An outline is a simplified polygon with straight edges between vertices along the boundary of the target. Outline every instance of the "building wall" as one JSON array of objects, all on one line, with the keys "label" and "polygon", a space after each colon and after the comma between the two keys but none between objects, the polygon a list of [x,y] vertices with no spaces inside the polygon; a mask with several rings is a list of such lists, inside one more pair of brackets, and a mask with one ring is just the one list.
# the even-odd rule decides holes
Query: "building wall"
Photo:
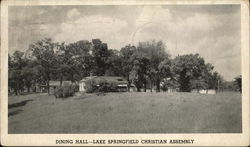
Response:
[{"label": "building wall", "polygon": [[[39,90],[40,88],[40,92],[45,93],[47,93],[48,92],[47,87],[48,86],[40,86]],[[48,94],[54,94],[55,92],[56,87],[59,87],[57,86],[50,86],[49,89],[50,89],[50,93]]]},{"label": "building wall", "polygon": [[86,91],[85,86],[85,82],[81,82],[80,84],[79,82],[79,91],[82,92]]},{"label": "building wall", "polygon": [[204,90],[202,89],[198,91],[197,89],[193,89],[191,92],[195,93],[206,94],[216,94],[216,90],[212,89]]}]

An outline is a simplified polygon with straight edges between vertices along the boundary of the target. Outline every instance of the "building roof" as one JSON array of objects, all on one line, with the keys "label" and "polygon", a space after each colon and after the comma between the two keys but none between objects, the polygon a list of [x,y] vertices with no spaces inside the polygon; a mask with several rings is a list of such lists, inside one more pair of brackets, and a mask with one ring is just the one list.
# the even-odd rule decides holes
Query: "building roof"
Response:
[{"label": "building roof", "polygon": [[[60,81],[49,81],[49,85],[52,86],[60,86]],[[71,81],[62,81],[62,86],[69,86],[73,84]],[[47,86],[47,84],[42,84],[44,85],[40,85],[43,86]]]},{"label": "building roof", "polygon": [[97,81],[103,80],[117,82],[119,84],[127,84],[128,83],[127,80],[122,77],[114,76],[89,76],[91,77],[86,77],[79,82],[85,82],[85,81],[93,79]]},{"label": "building roof", "polygon": [[97,77],[98,76],[87,76],[89,77],[85,77],[81,80],[79,81],[81,82],[85,82],[85,81],[93,79]]}]

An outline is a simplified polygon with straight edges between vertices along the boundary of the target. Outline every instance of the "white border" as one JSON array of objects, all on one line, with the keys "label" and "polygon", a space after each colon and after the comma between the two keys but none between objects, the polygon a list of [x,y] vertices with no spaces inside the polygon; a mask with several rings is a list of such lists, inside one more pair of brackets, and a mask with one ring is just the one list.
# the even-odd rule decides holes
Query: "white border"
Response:
[{"label": "white border", "polygon": [[[134,0],[125,1],[119,0],[115,1],[109,0],[104,1],[100,0],[74,0],[70,1],[66,0],[55,0],[51,1],[33,0],[21,0],[17,1],[11,0],[1,2],[1,89],[1,144],[15,146],[20,145],[27,146],[44,145],[48,146],[59,145],[55,143],[55,139],[87,139],[91,140],[96,139],[110,139],[108,138],[117,139],[166,139],[193,139],[195,140],[194,144],[182,144],[188,146],[245,146],[249,145],[249,125],[250,121],[249,108],[250,105],[249,100],[249,62],[249,3],[247,0],[194,0],[191,1],[187,0],[181,0],[175,1],[171,0],[167,1],[161,0],[142,0],[138,1]],[[10,134],[7,133],[8,127],[8,101],[7,103],[8,97],[8,48],[8,6],[13,5],[103,5],[101,4],[110,5],[139,5],[174,4],[187,4],[191,5],[200,4],[241,4],[241,33],[242,77],[243,81],[242,104],[242,115],[243,125],[242,123],[243,133],[227,134],[226,133],[214,134],[197,134],[199,133],[191,134]],[[161,144],[136,144],[142,146],[154,146],[158,145],[161,146]],[[130,144],[118,144],[121,146],[127,146]],[[163,144],[163,146],[169,145],[174,146],[173,144]],[[95,144],[86,144],[89,146],[95,146]],[[65,146],[69,146],[71,144],[65,144]],[[106,144],[106,146],[113,146],[109,144]],[[176,145],[181,147],[181,144]]]}]

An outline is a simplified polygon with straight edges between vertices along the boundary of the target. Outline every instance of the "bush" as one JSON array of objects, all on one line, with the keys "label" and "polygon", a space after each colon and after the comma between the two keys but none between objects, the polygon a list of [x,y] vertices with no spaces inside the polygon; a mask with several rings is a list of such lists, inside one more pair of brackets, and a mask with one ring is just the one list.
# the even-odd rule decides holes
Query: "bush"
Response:
[{"label": "bush", "polygon": [[113,81],[107,81],[103,79],[104,80],[95,81],[97,80],[88,80],[86,83],[85,88],[87,93],[92,93],[97,92],[95,93],[106,92],[117,92],[118,90],[117,83]]},{"label": "bush", "polygon": [[163,83],[161,87],[162,91],[166,92],[168,89],[168,85],[165,83]]},{"label": "bush", "polygon": [[113,81],[109,81],[111,82],[108,82],[107,86],[106,84],[107,88],[107,92],[118,92],[118,83]]},{"label": "bush", "polygon": [[97,92],[98,87],[95,85],[99,85],[93,80],[88,80],[87,82],[86,80],[85,86],[86,92],[89,93]]},{"label": "bush", "polygon": [[64,86],[56,88],[55,93],[55,97],[58,98],[66,98],[74,95],[74,88],[71,86]]},{"label": "bush", "polygon": [[74,85],[76,84],[72,85],[72,87],[74,91],[75,92],[79,92],[79,85]]}]

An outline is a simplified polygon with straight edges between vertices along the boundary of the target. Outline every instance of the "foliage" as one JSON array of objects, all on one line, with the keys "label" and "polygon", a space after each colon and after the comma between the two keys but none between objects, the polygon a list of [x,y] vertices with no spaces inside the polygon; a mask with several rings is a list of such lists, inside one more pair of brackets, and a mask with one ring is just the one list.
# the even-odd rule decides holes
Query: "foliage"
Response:
[{"label": "foliage", "polygon": [[[161,41],[151,41],[139,42],[137,46],[127,45],[122,47],[120,51],[115,49],[108,49],[108,45],[99,39],[93,39],[92,41],[82,40],[68,44],[55,42],[49,38],[45,38],[30,45],[26,53],[17,51],[11,56],[9,54],[9,89],[14,90],[16,94],[20,93],[25,89],[30,89],[41,83],[49,85],[49,80],[60,80],[60,84],[65,80],[69,80],[73,82],[79,81],[83,78],[91,75],[98,76],[123,76],[128,82],[128,89],[132,83],[135,85],[138,92],[139,90],[149,88],[149,83],[152,92],[153,87],[156,87],[156,91],[165,90],[169,87],[173,86],[180,89],[180,91],[184,91],[188,92],[192,89],[208,89],[210,88],[219,90],[220,86],[224,82],[222,77],[218,73],[213,71],[213,66],[210,64],[205,62],[205,60],[197,54],[179,55],[172,59],[166,49],[165,44]],[[106,92],[113,91],[117,91],[117,84],[109,81],[89,81],[86,86],[87,92],[93,92],[102,91]],[[235,82],[240,88],[241,86],[238,78]],[[26,56],[32,53],[32,56]],[[164,79],[172,79],[169,81]]]},{"label": "foliage", "polygon": [[197,54],[189,54],[187,55],[177,56],[173,61],[172,65],[173,73],[176,77],[177,78],[180,85],[180,90],[184,92],[190,92],[192,88],[201,88],[205,89],[208,88],[209,84],[208,84],[211,78],[211,72],[213,68],[211,64],[206,64],[204,59]]},{"label": "foliage", "polygon": [[118,90],[117,83],[114,81],[108,81],[104,79],[98,80],[93,79],[86,81],[85,88],[87,93],[103,92],[117,92]]},{"label": "foliage", "polygon": [[121,65],[120,69],[121,73],[120,75],[124,77],[128,82],[128,91],[130,90],[130,86],[132,82],[132,78],[131,80],[130,75],[133,69],[133,63],[132,56],[134,53],[136,49],[136,47],[129,44],[129,45],[124,46],[126,47],[121,48],[120,52],[120,56],[122,63],[121,61]]},{"label": "foliage", "polygon": [[64,78],[65,79],[73,81],[77,81],[81,80],[82,77],[88,76],[91,69],[91,67],[93,64],[91,53],[91,42],[84,40],[73,43],[71,43],[63,47],[62,48],[63,53],[59,56],[59,59],[62,59],[60,63],[62,63],[63,66],[61,66],[62,73]]},{"label": "foliage", "polygon": [[169,54],[165,51],[165,46],[163,42],[161,41],[155,42],[157,41],[150,41],[152,42],[146,41],[148,42],[139,42],[138,46],[131,57],[131,59],[133,62],[133,67],[131,73],[131,78],[136,86],[138,90],[143,86],[144,87],[144,91],[146,91],[146,87],[147,81],[150,81],[151,85],[151,92],[152,90],[152,83],[155,83],[157,91],[160,91],[160,82],[163,78],[169,74],[168,69]]},{"label": "foliage", "polygon": [[105,43],[101,43],[103,42],[99,39],[94,39],[92,40],[93,46],[93,51],[92,49],[93,53],[92,51],[93,57],[93,64],[92,71],[95,75],[100,76],[104,75],[107,68],[107,62],[109,53],[107,44]]},{"label": "foliage", "polygon": [[108,76],[117,76],[121,75],[121,69],[120,71],[122,64],[121,66],[122,60],[119,54],[119,51],[110,49],[108,52],[109,52],[107,62],[106,60],[107,68],[106,70],[105,68],[105,75]]},{"label": "foliage", "polygon": [[161,83],[161,88],[163,91],[167,91],[169,87],[170,88],[176,89],[180,86],[178,82],[175,78],[170,77],[172,78],[164,78]]},{"label": "foliage", "polygon": [[66,98],[74,95],[74,88],[71,86],[64,86],[60,87],[57,87],[54,94],[56,98]]},{"label": "foliage", "polygon": [[224,83],[223,77],[217,72],[213,72],[210,82],[210,88],[217,89],[218,91],[220,87],[218,87]]},{"label": "foliage", "polygon": [[242,92],[242,79],[241,75],[235,78],[235,82],[238,87],[239,91]]},{"label": "foliage", "polygon": [[73,91],[75,92],[79,92],[79,85],[73,84],[72,87]]},{"label": "foliage", "polygon": [[28,92],[30,92],[30,90],[31,86],[35,84],[37,82],[35,79],[37,72],[35,68],[33,67],[35,66],[34,61],[28,59],[24,56],[24,52],[19,51],[15,51],[17,52],[14,52],[13,56],[9,56],[9,79],[9,90],[11,90],[13,89],[16,95],[21,93],[25,88],[26,87]]},{"label": "foliage", "polygon": [[85,85],[86,93],[90,93],[97,92],[98,86],[97,88],[98,83],[94,80],[87,80],[85,83]]},{"label": "foliage", "polygon": [[133,68],[130,74],[130,80],[131,78],[133,82],[137,88],[137,91],[141,91],[140,90],[143,86],[145,91],[146,90],[145,87],[146,89],[145,85],[146,87],[147,76],[146,71],[148,63],[149,65],[149,60],[137,49],[133,55],[132,57],[133,61]]},{"label": "foliage", "polygon": [[56,60],[55,55],[57,44],[53,42],[52,41],[50,38],[46,38],[44,39],[39,41],[34,44],[31,44],[29,48],[29,50],[31,50],[33,55],[36,59],[41,68],[40,69],[40,76],[46,81],[48,88],[48,94],[49,92],[49,82],[51,79],[51,78],[56,71],[56,65],[57,61]]}]

